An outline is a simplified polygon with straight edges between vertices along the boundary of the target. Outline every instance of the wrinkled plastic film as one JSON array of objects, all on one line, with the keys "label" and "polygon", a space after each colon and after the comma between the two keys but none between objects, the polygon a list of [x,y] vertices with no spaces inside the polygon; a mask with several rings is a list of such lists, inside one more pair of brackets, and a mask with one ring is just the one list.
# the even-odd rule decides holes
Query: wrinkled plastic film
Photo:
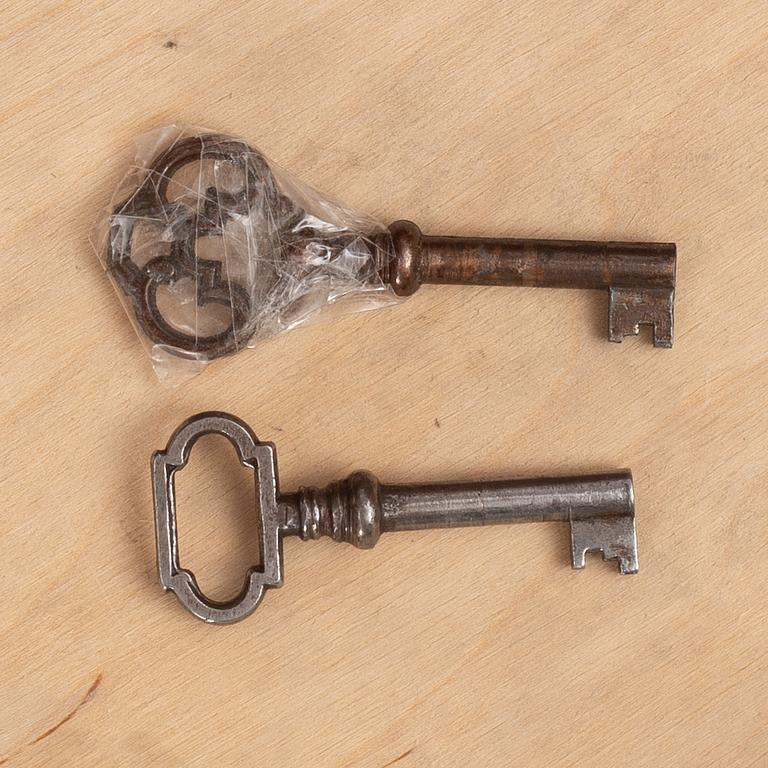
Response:
[{"label": "wrinkled plastic film", "polygon": [[175,125],[144,134],[136,143],[136,161],[116,191],[108,211],[100,220],[95,241],[96,249],[138,334],[147,349],[159,380],[174,385],[203,370],[210,361],[255,346],[262,340],[335,312],[352,312],[378,308],[398,300],[379,275],[391,251],[387,229],[372,218],[329,200],[288,174],[243,140],[205,130]]}]

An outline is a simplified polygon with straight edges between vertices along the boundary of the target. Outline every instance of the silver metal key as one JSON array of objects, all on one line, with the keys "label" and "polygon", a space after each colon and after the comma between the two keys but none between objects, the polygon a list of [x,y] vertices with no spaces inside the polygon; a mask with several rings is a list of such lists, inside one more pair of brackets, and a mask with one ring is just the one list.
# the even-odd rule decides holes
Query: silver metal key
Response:
[{"label": "silver metal key", "polygon": [[[632,475],[626,470],[581,476],[438,485],[383,485],[370,472],[360,471],[323,489],[309,487],[290,494],[279,492],[275,445],[259,441],[248,426],[235,417],[218,411],[196,415],[181,425],[171,438],[166,449],[153,454],[152,467],[159,578],[164,589],[173,591],[182,604],[197,617],[209,623],[230,623],[245,618],[257,608],[266,589],[282,586],[283,576],[282,538],[296,535],[305,540],[328,536],[364,549],[373,548],[382,533],[416,529],[490,525],[503,523],[556,521],[570,524],[571,560],[573,568],[584,568],[586,551],[601,550],[605,560],[615,559],[622,574],[638,572]],[[248,570],[242,591],[233,600],[221,603],[203,595],[192,572],[180,567],[175,507],[174,474],[187,463],[192,446],[200,436],[211,433],[223,434],[234,444],[242,464],[256,472],[257,504],[261,525],[261,565]]]}]

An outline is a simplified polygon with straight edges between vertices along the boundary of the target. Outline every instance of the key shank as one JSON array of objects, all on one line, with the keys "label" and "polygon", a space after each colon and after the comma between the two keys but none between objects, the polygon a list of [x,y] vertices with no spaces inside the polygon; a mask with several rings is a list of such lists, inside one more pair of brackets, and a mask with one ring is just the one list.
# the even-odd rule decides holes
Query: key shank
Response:
[{"label": "key shank", "polygon": [[571,529],[572,566],[583,569],[587,550],[601,550],[605,559],[616,559],[621,573],[635,573],[638,569],[634,522],[634,498],[631,472],[625,471],[580,476],[456,484],[408,485],[382,485],[370,472],[358,471],[344,481],[331,484],[326,489],[302,488],[298,493],[283,496],[281,505],[285,521],[284,535],[299,535],[304,540],[328,536],[364,549],[373,548],[382,532],[532,522],[569,522]]},{"label": "key shank", "polygon": [[609,321],[609,338],[619,343],[625,335],[637,334],[639,324],[653,325],[655,346],[668,347],[672,346],[674,293],[676,269],[676,246],[672,243],[653,243],[431,236],[423,235],[417,226],[409,221],[397,221],[390,226],[391,245],[388,251],[388,261],[379,269],[382,277],[397,294],[405,296],[413,293],[424,283],[595,289],[608,290],[610,298]]}]

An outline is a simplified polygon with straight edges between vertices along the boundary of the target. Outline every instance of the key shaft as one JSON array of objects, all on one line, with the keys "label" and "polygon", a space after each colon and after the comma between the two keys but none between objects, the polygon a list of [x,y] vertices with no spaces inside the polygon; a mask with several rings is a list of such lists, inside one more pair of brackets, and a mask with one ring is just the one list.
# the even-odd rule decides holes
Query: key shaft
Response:
[{"label": "key shaft", "polygon": [[593,289],[609,291],[609,339],[619,342],[626,336],[638,333],[640,324],[652,325],[655,346],[672,347],[674,294],[676,275],[676,247],[674,243],[656,243],[435,236],[424,235],[412,221],[396,221],[390,227],[391,244],[380,270],[381,277],[401,296],[411,295],[423,284],[453,284]]},{"label": "key shaft", "polygon": [[386,485],[381,487],[382,531],[392,531],[553,521],[564,522],[582,518],[632,514],[631,477],[628,471],[581,476],[442,485]]},{"label": "key shaft", "polygon": [[280,497],[284,522],[283,535],[296,535],[306,540],[327,536],[364,549],[373,548],[382,532],[539,522],[568,522],[571,527],[572,567],[583,568],[586,550],[602,550],[605,559],[616,559],[621,573],[635,573],[638,569],[634,522],[634,499],[631,472],[624,470],[592,475],[454,484],[394,485],[381,484],[370,472],[360,471],[323,489],[311,487]]}]

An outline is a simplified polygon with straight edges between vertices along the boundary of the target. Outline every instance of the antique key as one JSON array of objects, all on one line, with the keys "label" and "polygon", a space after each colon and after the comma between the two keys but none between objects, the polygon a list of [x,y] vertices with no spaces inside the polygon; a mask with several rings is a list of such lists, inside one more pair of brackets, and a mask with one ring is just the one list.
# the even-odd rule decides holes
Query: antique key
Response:
[{"label": "antique key", "polygon": [[[210,133],[183,134],[148,160],[126,195],[112,208],[104,253],[105,265],[124,298],[139,330],[154,350],[204,362],[233,352],[298,324],[327,304],[355,299],[369,307],[386,295],[408,296],[425,283],[582,288],[608,291],[608,337],[618,343],[645,324],[652,326],[655,346],[672,347],[677,247],[672,243],[654,243],[424,236],[413,222],[398,221],[387,227],[328,200],[270,164],[263,154],[239,139]],[[200,169],[195,189],[175,181],[195,164],[214,168],[206,182]],[[169,313],[168,292],[194,310],[194,319],[180,320]],[[202,309],[219,308],[223,324],[207,327],[199,322]],[[212,241],[219,241],[220,258],[211,257]]]},{"label": "antique key", "polygon": [[[177,428],[165,450],[153,454],[152,468],[159,577],[164,589],[173,591],[183,605],[197,617],[209,623],[230,623],[245,618],[256,609],[266,589],[283,585],[283,536],[299,536],[304,540],[328,536],[364,549],[373,548],[382,532],[520,522],[569,522],[572,568],[584,568],[586,551],[601,550],[605,560],[615,559],[622,574],[638,572],[632,475],[628,470],[581,476],[442,485],[383,485],[369,472],[359,471],[323,489],[302,487],[295,493],[279,492],[275,445],[259,441],[247,425],[235,417],[218,411],[196,415]],[[180,567],[175,506],[174,473],[186,464],[195,440],[208,433],[221,433],[234,444],[242,464],[255,470],[257,507],[260,520],[261,565],[248,570],[242,592],[229,602],[217,602],[206,597],[199,588],[193,573]]]}]

